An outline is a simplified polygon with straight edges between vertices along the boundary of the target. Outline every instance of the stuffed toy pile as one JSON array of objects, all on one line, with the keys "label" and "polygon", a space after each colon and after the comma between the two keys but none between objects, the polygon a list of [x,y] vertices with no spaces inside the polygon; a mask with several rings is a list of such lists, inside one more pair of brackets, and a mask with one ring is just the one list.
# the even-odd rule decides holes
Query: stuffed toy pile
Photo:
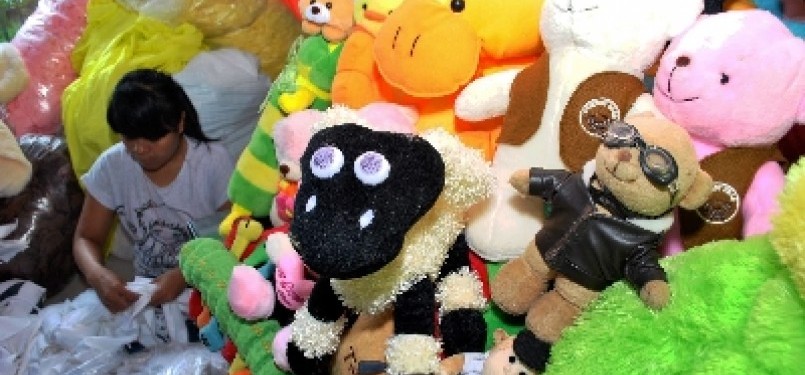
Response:
[{"label": "stuffed toy pile", "polygon": [[330,92],[338,61],[342,51],[344,42],[352,31],[354,7],[353,1],[347,0],[327,1],[327,2],[300,0],[299,7],[302,14],[301,26],[304,35],[290,50],[287,64],[273,86],[267,100],[273,108],[267,108],[269,114],[276,110],[285,115],[308,108],[323,110],[330,106],[331,102]]},{"label": "stuffed toy pile", "polygon": [[[552,344],[559,340],[565,328],[572,325],[580,313],[608,286],[623,279],[638,291],[640,299],[651,309],[662,309],[671,297],[666,275],[659,263],[657,249],[673,220],[673,209],[678,206],[688,209],[695,209],[706,201],[712,189],[712,180],[699,166],[691,140],[684,130],[671,122],[646,115],[632,117],[611,123],[593,161],[588,162],[582,172],[536,168],[516,171],[509,181],[519,193],[539,196],[552,206],[551,214],[521,256],[506,263],[492,281],[492,300],[505,312],[516,315],[525,314],[525,329],[518,333],[513,345],[516,357],[531,369],[542,372],[547,364]],[[554,287],[547,291],[550,281]]]},{"label": "stuffed toy pile", "polygon": [[541,53],[542,47],[537,25],[542,1],[508,1],[504,4],[485,1],[467,1],[405,0],[385,18],[375,33],[372,28],[355,36],[361,39],[349,55],[340,60],[335,80],[342,83],[333,93],[333,102],[358,108],[370,102],[384,101],[413,106],[418,113],[417,132],[439,127],[459,136],[466,145],[482,150],[487,159],[491,157],[500,125],[499,119],[481,123],[465,123],[455,118],[453,109],[455,97],[464,86],[479,77],[507,68],[525,66]]},{"label": "stuffed toy pile", "polygon": [[241,217],[251,217],[278,226],[290,220],[293,209],[293,200],[301,173],[299,167],[299,160],[312,134],[319,128],[333,123],[336,118],[346,122],[357,123],[380,130],[411,133],[417,115],[409,108],[389,103],[372,103],[355,111],[339,104],[323,111],[314,109],[309,109],[296,112],[284,117],[280,116],[275,122],[266,122],[263,115],[246,147],[241,154],[228,186],[228,194],[233,206],[226,218],[219,224],[219,232],[226,237],[234,221]]},{"label": "stuffed toy pile", "polygon": [[472,248],[487,260],[500,261],[515,257],[523,251],[534,230],[539,228],[545,216],[540,199],[519,196],[505,183],[514,170],[532,166],[579,171],[585,162],[594,156],[600,137],[610,120],[619,120],[630,114],[653,110],[653,104],[643,85],[644,72],[657,58],[669,39],[688,27],[702,11],[702,0],[663,0],[587,1],[579,8],[579,3],[562,0],[547,0],[543,6],[539,27],[548,52],[525,70],[511,70],[477,80],[468,86],[456,100],[456,114],[464,120],[478,121],[505,116],[492,165],[498,184],[491,199],[473,208],[469,215],[467,238]]},{"label": "stuffed toy pile", "polygon": [[773,14],[760,10],[744,10],[702,16],[689,30],[674,39],[661,58],[653,89],[654,102],[662,115],[686,129],[693,139],[701,165],[715,180],[715,190],[709,202],[697,211],[682,212],[664,250],[665,254],[675,254],[685,249],[722,239],[737,239],[768,232],[771,228],[771,218],[778,210],[777,197],[785,182],[783,158],[776,146],[780,139],[798,123],[805,123],[805,41],[795,36]]},{"label": "stuffed toy pile", "polygon": [[791,167],[787,174],[786,186],[779,197],[781,210],[774,218],[771,232],[741,240],[725,240],[708,243],[660,261],[667,271],[673,297],[667,307],[658,312],[647,311],[625,283],[617,283],[608,289],[579,318],[576,325],[567,329],[553,349],[552,361],[545,374],[607,374],[618,373],[641,374],[798,374],[802,372],[802,349],[805,344],[805,241],[802,229],[805,225],[805,158]]},{"label": "stuffed toy pile", "polygon": [[317,131],[302,158],[302,182],[296,199],[295,214],[290,231],[291,241],[309,269],[319,277],[305,306],[297,312],[291,327],[291,340],[287,353],[291,369],[298,374],[328,374],[350,314],[377,315],[392,311],[395,334],[388,340],[381,367],[389,374],[417,374],[438,372],[440,355],[484,351],[487,325],[481,316],[486,304],[480,279],[464,262],[450,260],[468,259],[468,247],[454,245],[463,227],[462,215],[467,208],[487,195],[491,186],[491,176],[481,154],[461,144],[457,137],[438,129],[419,136],[376,131],[354,124],[344,124]]}]

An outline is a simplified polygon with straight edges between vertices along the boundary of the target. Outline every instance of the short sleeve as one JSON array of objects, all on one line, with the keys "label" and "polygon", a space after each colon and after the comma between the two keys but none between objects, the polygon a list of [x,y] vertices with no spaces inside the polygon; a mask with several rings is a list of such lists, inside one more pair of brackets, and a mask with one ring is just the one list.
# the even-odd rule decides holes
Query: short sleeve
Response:
[{"label": "short sleeve", "polygon": [[82,176],[80,180],[86,191],[91,196],[105,207],[109,209],[114,209],[116,205],[113,195],[114,189],[112,175],[111,171],[115,169],[111,166],[111,158],[112,149],[108,149],[98,157],[87,172]]},{"label": "short sleeve", "polygon": [[228,196],[227,191],[230,178],[235,166],[235,162],[230,155],[222,145],[218,143],[210,143],[210,154],[207,160],[208,164],[206,168],[208,168],[210,173],[208,182],[212,188],[209,191],[211,201],[215,203],[215,208],[219,207],[228,201]]}]

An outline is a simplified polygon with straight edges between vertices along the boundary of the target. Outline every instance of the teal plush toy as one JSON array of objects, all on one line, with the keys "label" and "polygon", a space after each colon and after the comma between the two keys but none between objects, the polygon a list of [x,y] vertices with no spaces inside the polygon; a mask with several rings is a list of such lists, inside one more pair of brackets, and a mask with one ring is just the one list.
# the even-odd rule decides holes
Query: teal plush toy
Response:
[{"label": "teal plush toy", "polygon": [[666,308],[658,312],[647,310],[626,284],[618,283],[608,289],[579,317],[575,326],[567,328],[553,348],[552,360],[545,374],[801,374],[803,370],[803,349],[805,345],[805,232],[805,158],[788,171],[785,189],[780,197],[781,212],[773,221],[774,227],[768,235],[751,237],[743,241],[723,241],[706,244],[679,255],[664,259],[662,263],[667,272],[673,297]]}]

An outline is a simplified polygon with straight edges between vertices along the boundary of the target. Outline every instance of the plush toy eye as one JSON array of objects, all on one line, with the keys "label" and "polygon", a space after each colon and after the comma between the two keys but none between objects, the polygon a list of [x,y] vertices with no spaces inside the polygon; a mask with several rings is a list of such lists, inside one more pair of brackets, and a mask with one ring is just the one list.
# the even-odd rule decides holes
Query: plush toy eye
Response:
[{"label": "plush toy eye", "polygon": [[327,9],[332,9],[332,5],[333,6],[331,2],[327,2],[325,5]]},{"label": "plush toy eye", "polygon": [[720,83],[723,85],[727,84],[729,81],[729,76],[723,73],[722,72]]},{"label": "plush toy eye", "polygon": [[310,212],[314,209],[315,209],[317,203],[317,199],[315,195],[312,195],[307,201],[305,207],[305,212]]},{"label": "plush toy eye", "polygon": [[456,13],[460,13],[464,10],[466,5],[464,0],[452,0],[450,4],[451,10]]},{"label": "plush toy eye", "polygon": [[366,9],[367,11],[368,5],[365,1],[362,5],[362,9],[365,11]]},{"label": "plush toy eye", "polygon": [[512,364],[516,362],[516,357],[513,355],[509,356],[508,359],[509,363],[513,363]]},{"label": "plush toy eye", "polygon": [[331,146],[324,146],[315,151],[310,160],[310,167],[313,174],[317,177],[323,179],[329,179],[340,171],[344,164],[344,156],[340,150]]},{"label": "plush toy eye", "polygon": [[390,169],[390,165],[386,159],[382,154],[372,151],[367,151],[361,155],[355,160],[354,167],[354,171],[359,180],[365,184],[365,185],[374,186],[379,184],[386,180],[389,175]]}]

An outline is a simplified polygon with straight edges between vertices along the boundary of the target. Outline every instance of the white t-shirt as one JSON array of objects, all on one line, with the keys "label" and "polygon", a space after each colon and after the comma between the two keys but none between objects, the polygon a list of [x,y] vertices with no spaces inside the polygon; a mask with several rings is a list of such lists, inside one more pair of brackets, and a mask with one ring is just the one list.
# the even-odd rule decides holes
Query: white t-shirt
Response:
[{"label": "white t-shirt", "polygon": [[158,187],[147,177],[141,167],[127,152],[122,143],[117,143],[102,153],[86,174],[80,178],[88,193],[104,206],[116,212],[120,221],[122,231],[133,244],[135,276],[156,277],[168,270],[178,266],[178,255],[182,245],[191,238],[186,223],[215,214],[216,210],[227,201],[227,187],[235,163],[222,145],[215,143],[200,143],[190,138],[185,137],[188,143],[187,153],[182,168],[174,181],[166,187]]}]

